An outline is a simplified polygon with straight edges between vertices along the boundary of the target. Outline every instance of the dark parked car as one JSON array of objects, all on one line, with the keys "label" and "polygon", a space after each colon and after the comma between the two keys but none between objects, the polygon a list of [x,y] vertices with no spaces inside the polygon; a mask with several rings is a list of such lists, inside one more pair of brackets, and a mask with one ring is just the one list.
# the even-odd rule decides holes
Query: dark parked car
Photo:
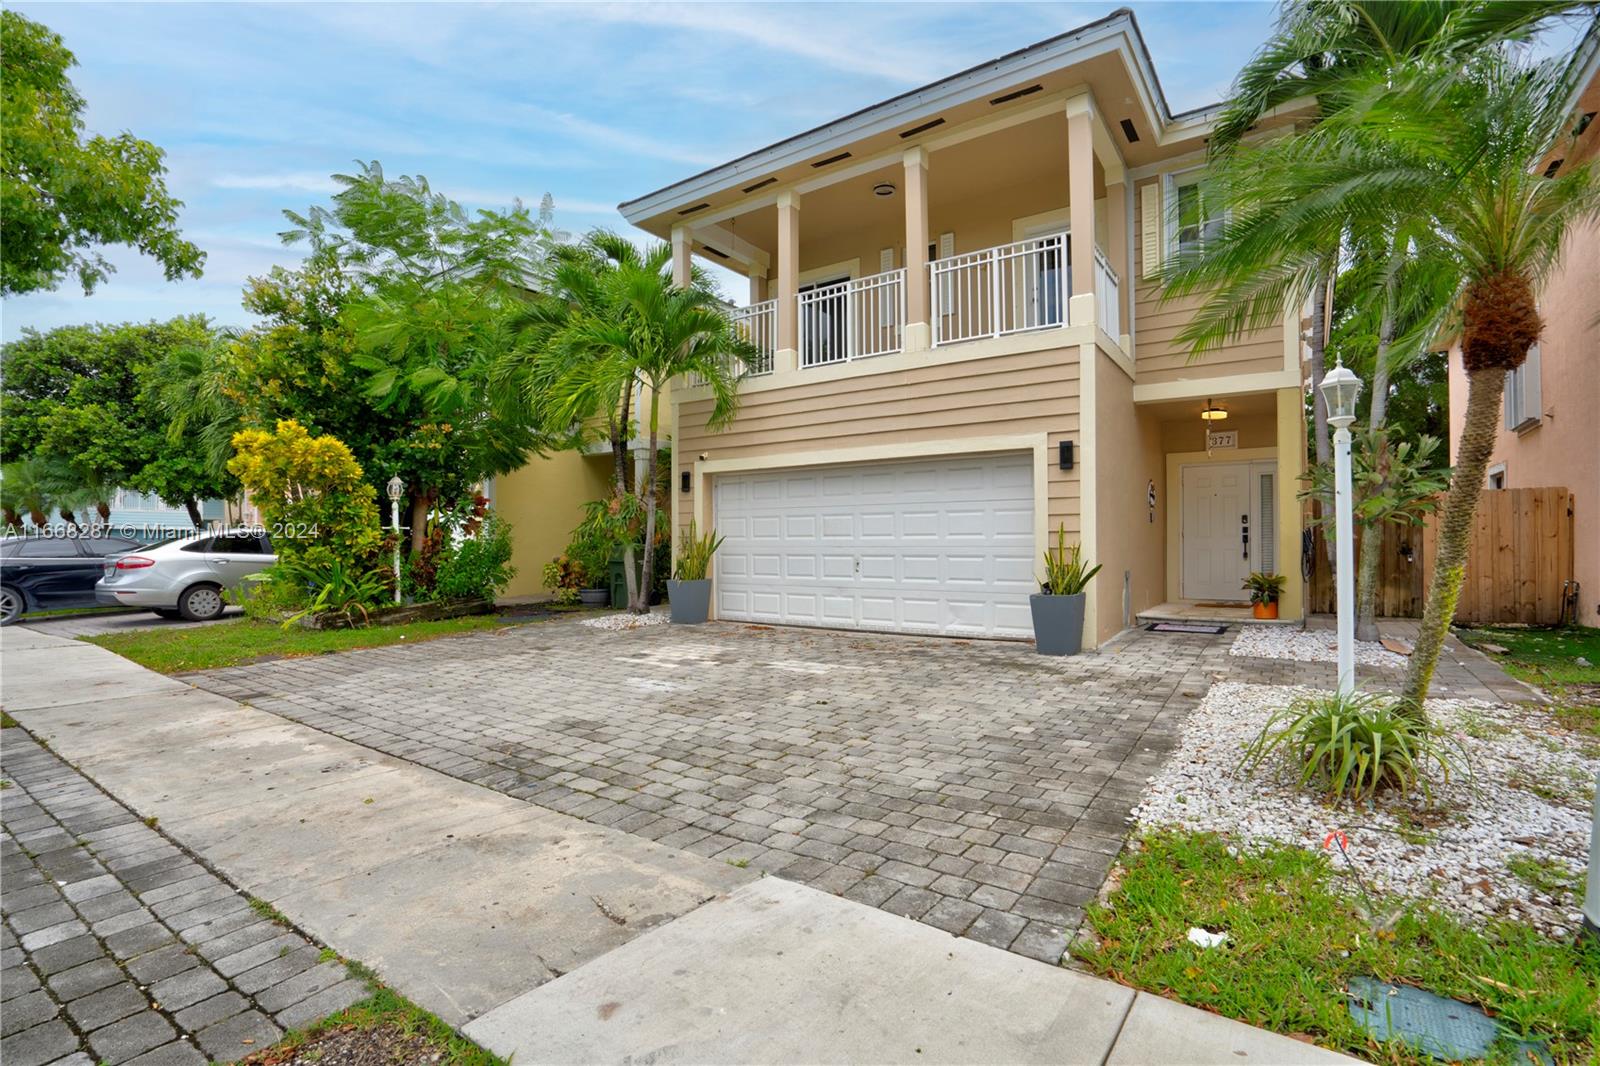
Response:
[{"label": "dark parked car", "polygon": [[0,539],[0,625],[10,624],[25,613],[33,611],[97,606],[95,587],[103,572],[105,558],[133,550],[142,546],[140,541],[124,537],[87,535],[79,537],[64,536],[17,536]]}]

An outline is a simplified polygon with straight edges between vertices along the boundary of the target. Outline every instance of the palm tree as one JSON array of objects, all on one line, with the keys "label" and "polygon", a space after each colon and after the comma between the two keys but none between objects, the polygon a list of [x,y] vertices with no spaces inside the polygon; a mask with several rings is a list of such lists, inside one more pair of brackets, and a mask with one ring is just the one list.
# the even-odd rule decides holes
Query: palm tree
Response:
[{"label": "palm tree", "polygon": [[[1298,101],[1315,99],[1319,116],[1334,113],[1349,101],[1353,85],[1378,70],[1398,70],[1424,53],[1443,59],[1465,57],[1503,41],[1527,38],[1554,17],[1592,4],[1561,0],[1297,0],[1283,5],[1275,31],[1238,74],[1208,146],[1214,161],[1226,160],[1269,111]],[[1325,402],[1320,390],[1332,312],[1331,301],[1341,246],[1335,244],[1321,249],[1296,288],[1311,300],[1310,356],[1314,441],[1318,465],[1329,462],[1329,435]],[[1221,334],[1199,330],[1191,339],[1197,353],[1220,341]],[[1380,356],[1377,366],[1381,375],[1392,371]]]},{"label": "palm tree", "polygon": [[[1437,555],[1419,640],[1410,664],[1403,696],[1419,713],[1459,594],[1472,519],[1495,436],[1505,372],[1521,364],[1542,327],[1534,297],[1539,283],[1558,264],[1568,232],[1600,211],[1600,175],[1592,165],[1574,165],[1546,178],[1540,162],[1569,135],[1570,78],[1561,60],[1525,64],[1493,49],[1466,62],[1448,51],[1424,55],[1405,67],[1347,80],[1348,103],[1307,131],[1240,152],[1227,169],[1228,201],[1241,206],[1215,248],[1184,266],[1174,282],[1180,292],[1216,285],[1195,328],[1225,335],[1272,319],[1305,285],[1319,253],[1354,232],[1404,232],[1408,299],[1427,305],[1417,294],[1448,294],[1458,323],[1469,386],[1465,424],[1442,513]],[[1420,320],[1442,312],[1440,306],[1418,306]]]},{"label": "palm tree", "polygon": [[[670,247],[659,244],[641,250],[614,234],[597,233],[589,237],[587,254],[567,257],[556,267],[557,289],[545,299],[551,301],[534,321],[528,348],[502,368],[505,375],[522,383],[525,400],[550,428],[571,428],[598,417],[607,418],[609,433],[627,432],[625,398],[637,388],[647,409],[640,411],[646,445],[643,468],[654,482],[660,446],[661,396],[670,382],[681,377],[708,385],[713,400],[707,426],[714,429],[727,425],[736,413],[738,382],[759,353],[728,319],[720,299],[698,271],[687,287],[672,282]],[[629,588],[629,610],[646,613],[654,566],[657,495],[652,484],[635,486],[634,496],[643,516],[643,542],[646,547],[639,586]]]},{"label": "palm tree", "polygon": [[3,511],[5,524],[8,529],[21,527],[21,517],[26,515],[35,528],[42,529],[49,523],[49,513],[55,506],[48,485],[50,478],[41,460],[29,458],[5,464],[0,470],[0,507]]}]

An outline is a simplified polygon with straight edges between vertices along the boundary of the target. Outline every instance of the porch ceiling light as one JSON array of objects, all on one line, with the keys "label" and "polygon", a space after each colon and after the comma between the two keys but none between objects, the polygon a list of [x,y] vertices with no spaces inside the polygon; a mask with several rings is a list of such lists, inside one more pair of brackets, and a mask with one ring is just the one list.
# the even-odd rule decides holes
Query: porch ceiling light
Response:
[{"label": "porch ceiling light", "polygon": [[1361,380],[1341,363],[1326,374],[1320,386],[1328,412],[1328,422],[1337,428],[1347,428],[1355,421],[1357,400],[1361,389]]},{"label": "porch ceiling light", "polygon": [[1228,419],[1228,412],[1225,407],[1216,404],[1208,400],[1207,406],[1202,410],[1201,415],[1202,419],[1208,422],[1216,422]]},{"label": "porch ceiling light", "polygon": [[888,197],[894,195],[896,188],[894,184],[887,182],[880,182],[873,187],[873,193],[879,197]]}]

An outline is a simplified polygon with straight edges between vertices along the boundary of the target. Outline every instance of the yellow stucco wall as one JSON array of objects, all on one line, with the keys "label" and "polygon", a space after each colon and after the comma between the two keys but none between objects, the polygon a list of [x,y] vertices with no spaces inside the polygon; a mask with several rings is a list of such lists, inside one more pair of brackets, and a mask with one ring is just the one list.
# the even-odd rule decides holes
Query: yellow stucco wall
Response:
[{"label": "yellow stucco wall", "polygon": [[574,452],[562,452],[533,460],[518,470],[495,480],[493,495],[495,509],[511,525],[513,541],[513,564],[518,572],[502,595],[511,596],[547,594],[541,583],[542,566],[564,550],[572,532],[583,516],[583,504],[606,494],[612,461],[610,454],[587,456]]}]

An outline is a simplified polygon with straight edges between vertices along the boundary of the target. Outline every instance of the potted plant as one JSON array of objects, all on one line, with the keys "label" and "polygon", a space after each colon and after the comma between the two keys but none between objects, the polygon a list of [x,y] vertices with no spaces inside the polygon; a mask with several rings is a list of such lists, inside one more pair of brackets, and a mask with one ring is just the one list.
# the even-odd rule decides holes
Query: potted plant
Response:
[{"label": "potted plant", "polygon": [[677,624],[696,624],[705,622],[708,617],[712,583],[708,575],[712,557],[724,539],[712,530],[702,537],[698,535],[695,524],[691,521],[685,535],[683,547],[671,580],[667,581],[671,623]]},{"label": "potted plant", "polygon": [[1030,602],[1037,649],[1040,654],[1059,656],[1076,654],[1081,650],[1087,586],[1102,566],[1088,567],[1082,556],[1082,544],[1074,543],[1068,548],[1064,523],[1059,527],[1056,546],[1044,554],[1046,580],[1042,583],[1041,593],[1030,596]]},{"label": "potted plant", "polygon": [[1278,603],[1286,583],[1286,578],[1281,575],[1258,572],[1252,572],[1241,587],[1250,591],[1254,617],[1258,619],[1270,620],[1278,618]]}]

